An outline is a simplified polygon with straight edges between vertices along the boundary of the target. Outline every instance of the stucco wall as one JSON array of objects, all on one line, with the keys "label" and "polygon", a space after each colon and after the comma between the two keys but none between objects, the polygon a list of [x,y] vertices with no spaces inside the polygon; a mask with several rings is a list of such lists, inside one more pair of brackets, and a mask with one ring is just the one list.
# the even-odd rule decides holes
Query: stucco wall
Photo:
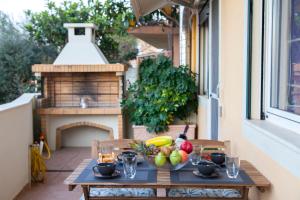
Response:
[{"label": "stucco wall", "polygon": [[109,132],[98,128],[90,127],[82,126],[84,127],[79,127],[67,129],[62,132],[61,145],[63,147],[90,147],[93,140],[102,140],[109,139]]},{"label": "stucco wall", "polygon": [[[223,106],[223,115],[220,121],[220,139],[224,140],[228,139],[232,141],[232,149],[233,153],[239,155],[242,159],[246,159],[252,163],[269,179],[272,184],[272,188],[264,193],[260,193],[253,190],[251,192],[251,199],[274,200],[280,200],[285,199],[292,200],[296,200],[300,199],[300,193],[299,189],[300,185],[300,179],[293,174],[258,148],[256,144],[252,143],[244,136],[242,126],[244,121],[243,113],[244,91],[244,55],[244,21],[245,1],[229,0],[224,1],[220,1],[221,10],[221,58],[220,63],[221,73],[220,83],[221,95],[221,103]],[[255,15],[259,15],[257,6],[258,0],[255,0],[254,4],[256,8]],[[254,43],[259,42],[257,35],[253,35]],[[259,28],[255,26],[254,34],[259,34],[258,32]],[[259,63],[254,60],[253,64],[255,69]],[[254,45],[254,48],[259,48],[259,45]],[[260,59],[257,55],[254,59]],[[256,16],[253,20],[257,20]]]},{"label": "stucco wall", "polygon": [[30,169],[29,150],[29,146],[33,140],[33,123],[32,108],[33,110],[32,102],[34,95],[30,94],[24,94],[16,100],[10,103],[6,104],[0,105],[0,158],[1,162],[0,167],[0,179],[1,183],[0,192],[0,200],[9,200],[14,198],[22,189],[26,184],[30,183]]},{"label": "stucco wall", "polygon": [[[114,138],[118,139],[118,119],[117,115],[102,115],[104,116],[96,115],[69,115],[65,116],[50,116],[46,117],[47,121],[47,137],[51,151],[56,149],[56,129],[62,126],[73,123],[80,122],[90,122],[102,125],[104,125],[113,129]],[[103,133],[97,131],[92,133],[89,128],[81,129],[81,134],[76,133],[65,134],[62,139],[67,139],[67,137],[72,137],[70,143],[64,141],[65,145],[70,146],[90,146],[93,138],[101,139],[107,135],[105,132],[104,135],[97,135]]]}]

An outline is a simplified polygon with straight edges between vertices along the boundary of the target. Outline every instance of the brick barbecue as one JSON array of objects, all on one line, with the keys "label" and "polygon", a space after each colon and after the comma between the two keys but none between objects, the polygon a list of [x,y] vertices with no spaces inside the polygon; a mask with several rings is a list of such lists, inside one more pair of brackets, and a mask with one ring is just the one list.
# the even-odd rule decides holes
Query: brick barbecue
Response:
[{"label": "brick barbecue", "polygon": [[[68,42],[53,64],[36,64],[32,66],[32,70],[37,76],[41,76],[42,88],[42,97],[38,101],[38,112],[41,117],[41,126],[42,130],[47,136],[51,149],[60,148],[59,134],[58,133],[62,126],[68,126],[68,124],[97,124],[97,127],[108,127],[113,133],[113,138],[123,138],[123,118],[120,106],[120,102],[123,94],[123,90],[124,73],[127,69],[126,65],[120,64],[109,64],[99,48],[95,44],[95,31],[96,27],[92,24],[65,24],[64,27],[68,29]],[[64,123],[60,124],[58,119],[63,119]]]}]

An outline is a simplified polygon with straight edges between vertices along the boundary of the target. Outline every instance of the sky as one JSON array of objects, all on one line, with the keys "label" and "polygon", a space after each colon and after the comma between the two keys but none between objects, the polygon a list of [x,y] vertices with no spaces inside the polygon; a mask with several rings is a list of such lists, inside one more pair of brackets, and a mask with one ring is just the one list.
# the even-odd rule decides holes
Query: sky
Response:
[{"label": "sky", "polygon": [[[9,15],[14,21],[19,22],[20,22],[25,19],[24,15],[24,11],[30,9],[28,10],[37,11],[41,11],[45,9],[46,0],[0,0],[0,10]],[[52,0],[55,2],[59,4],[60,3],[64,1],[62,0]]]},{"label": "sky", "polygon": [[[9,15],[14,21],[18,21],[19,22],[23,20],[24,20],[24,11],[29,9],[33,11],[40,11],[45,9],[45,0],[0,0],[0,10]],[[59,3],[63,1],[64,0],[53,0],[58,3]]]}]

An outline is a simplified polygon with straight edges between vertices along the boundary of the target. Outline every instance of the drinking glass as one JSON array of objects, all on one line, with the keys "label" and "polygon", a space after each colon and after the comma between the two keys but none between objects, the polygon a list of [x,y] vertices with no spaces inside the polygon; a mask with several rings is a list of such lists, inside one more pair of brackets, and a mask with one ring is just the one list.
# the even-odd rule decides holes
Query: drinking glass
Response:
[{"label": "drinking glass", "polygon": [[99,148],[99,153],[104,154],[112,154],[113,150],[113,146],[111,145],[104,145]]},{"label": "drinking glass", "polygon": [[137,155],[132,153],[133,154],[124,154],[122,157],[123,163],[124,173],[126,177],[132,179],[134,178],[136,174],[137,162]]},{"label": "drinking glass", "polygon": [[200,145],[194,145],[193,148],[193,150],[189,157],[189,159],[192,164],[193,165],[197,165],[201,160],[202,146]]},{"label": "drinking glass", "polygon": [[99,157],[98,161],[102,163],[102,162],[107,163],[111,163],[115,161],[115,155],[113,151],[113,146],[111,145],[104,145],[99,148]]},{"label": "drinking glass", "polygon": [[237,178],[237,177],[239,173],[240,166],[240,162],[238,157],[231,157],[227,156],[225,160],[226,168],[226,172],[228,177],[231,178]]}]

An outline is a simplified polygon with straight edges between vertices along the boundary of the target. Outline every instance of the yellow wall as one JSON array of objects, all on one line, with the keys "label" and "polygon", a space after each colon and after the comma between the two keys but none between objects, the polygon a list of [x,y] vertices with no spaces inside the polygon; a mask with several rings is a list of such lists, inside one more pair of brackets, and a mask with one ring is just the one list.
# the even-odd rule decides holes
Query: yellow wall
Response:
[{"label": "yellow wall", "polygon": [[174,35],[173,38],[173,63],[175,66],[179,66],[180,65],[179,52],[179,35],[177,34],[178,35]]},{"label": "yellow wall", "polygon": [[191,68],[192,72],[196,72],[196,68],[197,52],[197,27],[198,29],[197,24],[197,18],[195,14],[192,18],[192,22],[191,39]]},{"label": "yellow wall", "polygon": [[[258,149],[256,145],[254,145],[247,140],[242,133],[243,115],[243,79],[244,75],[243,66],[244,62],[243,57],[244,43],[244,5],[245,1],[229,0],[221,1],[221,40],[220,38],[221,56],[220,64],[221,70],[221,103],[223,106],[223,116],[220,120],[220,133],[221,139],[225,140],[228,139],[232,141],[233,148],[233,153],[237,154],[243,159],[249,160],[252,163],[268,178],[272,184],[272,189],[264,193],[256,193],[256,191],[251,191],[252,199],[273,200],[296,200],[300,199],[300,194],[299,190],[300,186],[300,180],[291,174],[289,171],[282,167],[275,161]],[[255,0],[255,5],[259,4],[259,0]],[[260,62],[253,62],[256,66]],[[258,37],[254,35],[253,39],[257,39]],[[257,48],[259,46],[253,46]]]}]

